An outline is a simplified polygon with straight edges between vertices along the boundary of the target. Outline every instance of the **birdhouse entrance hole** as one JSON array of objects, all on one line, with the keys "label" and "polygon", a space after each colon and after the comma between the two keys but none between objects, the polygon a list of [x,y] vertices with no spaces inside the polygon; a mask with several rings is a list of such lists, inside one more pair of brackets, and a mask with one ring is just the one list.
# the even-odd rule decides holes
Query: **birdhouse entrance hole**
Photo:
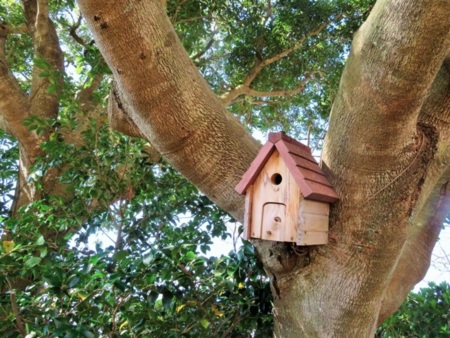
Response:
[{"label": "birdhouse entrance hole", "polygon": [[271,176],[271,181],[274,185],[278,185],[281,184],[282,180],[282,176],[278,173],[276,173]]}]

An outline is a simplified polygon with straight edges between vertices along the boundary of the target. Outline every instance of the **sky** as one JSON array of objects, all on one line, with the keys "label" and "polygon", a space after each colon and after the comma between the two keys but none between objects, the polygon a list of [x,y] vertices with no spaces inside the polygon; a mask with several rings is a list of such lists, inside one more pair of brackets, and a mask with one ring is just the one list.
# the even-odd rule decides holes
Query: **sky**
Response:
[{"label": "sky", "polygon": [[441,232],[437,243],[433,251],[432,257],[432,261],[429,269],[426,275],[422,281],[415,286],[414,291],[427,286],[429,282],[434,282],[438,284],[444,281],[450,283],[450,226],[446,226]]}]

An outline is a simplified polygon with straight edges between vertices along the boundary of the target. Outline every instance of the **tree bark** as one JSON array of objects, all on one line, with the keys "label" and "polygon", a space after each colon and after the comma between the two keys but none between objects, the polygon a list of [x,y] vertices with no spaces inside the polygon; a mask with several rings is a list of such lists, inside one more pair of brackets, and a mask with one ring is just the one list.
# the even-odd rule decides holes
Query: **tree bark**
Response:
[{"label": "tree bark", "polygon": [[150,142],[175,168],[198,187],[213,201],[238,218],[243,216],[243,197],[234,191],[234,187],[258,151],[258,144],[226,109],[201,76],[181,44],[165,11],[158,0],[139,3],[115,1],[79,1],[79,5],[94,34],[96,42],[113,73],[117,89],[123,100],[116,105],[131,119]]},{"label": "tree bark", "polygon": [[[441,68],[450,48],[450,3],[446,1],[383,1],[378,2],[366,22],[356,34],[332,113],[323,153],[323,168],[342,200],[332,207],[330,241],[328,246],[304,249],[304,255],[298,256],[290,245],[265,241],[253,241],[270,279],[274,300],[275,337],[372,337],[378,323],[398,307],[406,292],[425,272],[438,231],[438,226],[448,209],[446,182],[450,179],[448,151],[448,108],[446,74]],[[81,10],[106,61],[112,70],[117,85],[116,108],[120,110],[119,116],[128,116],[141,132],[170,163],[217,204],[241,221],[243,213],[243,199],[233,189],[258,151],[258,145],[228,112],[210,89],[188,57],[176,35],[160,1],[133,2],[129,1],[98,1],[78,0]],[[418,262],[416,271],[408,276],[411,262]]]}]

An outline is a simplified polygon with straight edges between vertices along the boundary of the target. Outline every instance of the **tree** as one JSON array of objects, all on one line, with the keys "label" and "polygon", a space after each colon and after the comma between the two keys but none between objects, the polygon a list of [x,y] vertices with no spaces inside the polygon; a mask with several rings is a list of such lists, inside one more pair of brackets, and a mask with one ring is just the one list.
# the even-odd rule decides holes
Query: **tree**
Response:
[{"label": "tree", "polygon": [[450,326],[449,322],[450,300],[449,283],[443,282],[438,285],[430,282],[428,287],[420,289],[418,293],[411,292],[398,311],[384,323],[377,333],[377,336],[382,337],[446,337],[450,336]]},{"label": "tree", "polygon": [[[260,147],[247,130],[252,126],[267,129],[276,125],[291,128],[299,133],[318,132],[333,101],[322,157],[322,167],[341,198],[332,208],[330,242],[327,246],[302,248],[283,243],[251,241],[271,283],[275,337],[316,336],[373,336],[378,325],[398,308],[413,285],[421,279],[427,269],[431,252],[448,209],[448,107],[450,3],[443,1],[378,1],[371,9],[369,1],[254,2],[145,1],[77,1],[105,61],[101,58],[79,20],[71,20],[61,9],[75,7],[71,1],[48,4],[45,0],[23,1],[23,18],[15,2],[7,2],[0,38],[2,43],[0,94],[0,128],[18,140],[19,155],[10,154],[10,164],[19,156],[19,175],[14,198],[5,200],[3,210],[12,212],[4,223],[3,250],[9,273],[5,278],[15,325],[23,336],[28,331],[14,290],[30,291],[30,279],[43,272],[47,279],[40,286],[56,288],[62,300],[64,291],[77,285],[76,275],[59,282],[64,269],[51,275],[56,261],[64,262],[67,237],[113,217],[119,234],[113,254],[115,263],[110,268],[112,286],[121,289],[130,284],[118,271],[130,265],[124,258],[145,241],[143,237],[122,251],[122,239],[131,239],[130,230],[139,231],[139,221],[129,228],[124,221],[144,211],[137,206],[145,200],[148,204],[159,196],[137,172],[139,146],[150,154],[160,153],[168,163],[202,191],[214,203],[240,221],[243,215],[243,199],[233,189]],[[205,214],[204,207],[220,212],[183,184],[181,196],[174,193],[159,203],[185,199],[188,206],[173,204],[171,211]],[[190,276],[197,266],[194,250],[168,251],[181,259],[176,281],[195,291]],[[149,141],[151,146],[105,130],[106,119],[101,109],[107,87],[104,79],[109,67],[114,80],[108,103],[109,125],[120,132]],[[371,10],[369,15],[354,37],[338,91],[334,92],[349,38]],[[70,47],[68,64],[78,67],[81,79],[68,79],[63,60],[63,46]],[[173,301],[173,291],[165,283],[157,294]],[[166,177],[155,168],[146,172],[155,182]],[[26,271],[12,272],[19,252]],[[53,322],[59,330],[74,324],[57,318]],[[86,254],[86,265],[97,263],[102,256]],[[159,236],[162,225],[153,224],[151,237]],[[16,33],[23,33],[22,48],[17,48]],[[217,325],[212,318],[206,318],[200,326]],[[114,316],[110,332],[117,332],[118,322]],[[9,175],[3,185],[11,190],[12,180]],[[128,278],[139,270],[138,266],[131,266]],[[31,230],[38,224],[42,237]],[[246,281],[257,280],[249,271]]]}]

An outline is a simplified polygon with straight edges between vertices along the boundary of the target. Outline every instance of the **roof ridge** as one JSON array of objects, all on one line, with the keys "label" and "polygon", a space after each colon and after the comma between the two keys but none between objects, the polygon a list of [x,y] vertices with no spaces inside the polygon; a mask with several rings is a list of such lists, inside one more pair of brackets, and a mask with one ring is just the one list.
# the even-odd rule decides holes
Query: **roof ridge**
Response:
[{"label": "roof ridge", "polygon": [[273,132],[269,133],[269,138],[268,136],[269,141],[273,143],[274,144],[279,141],[284,141],[292,144],[299,147],[304,150],[310,153],[311,153],[311,148],[304,144],[287,135],[284,131],[280,131],[282,132]]}]

